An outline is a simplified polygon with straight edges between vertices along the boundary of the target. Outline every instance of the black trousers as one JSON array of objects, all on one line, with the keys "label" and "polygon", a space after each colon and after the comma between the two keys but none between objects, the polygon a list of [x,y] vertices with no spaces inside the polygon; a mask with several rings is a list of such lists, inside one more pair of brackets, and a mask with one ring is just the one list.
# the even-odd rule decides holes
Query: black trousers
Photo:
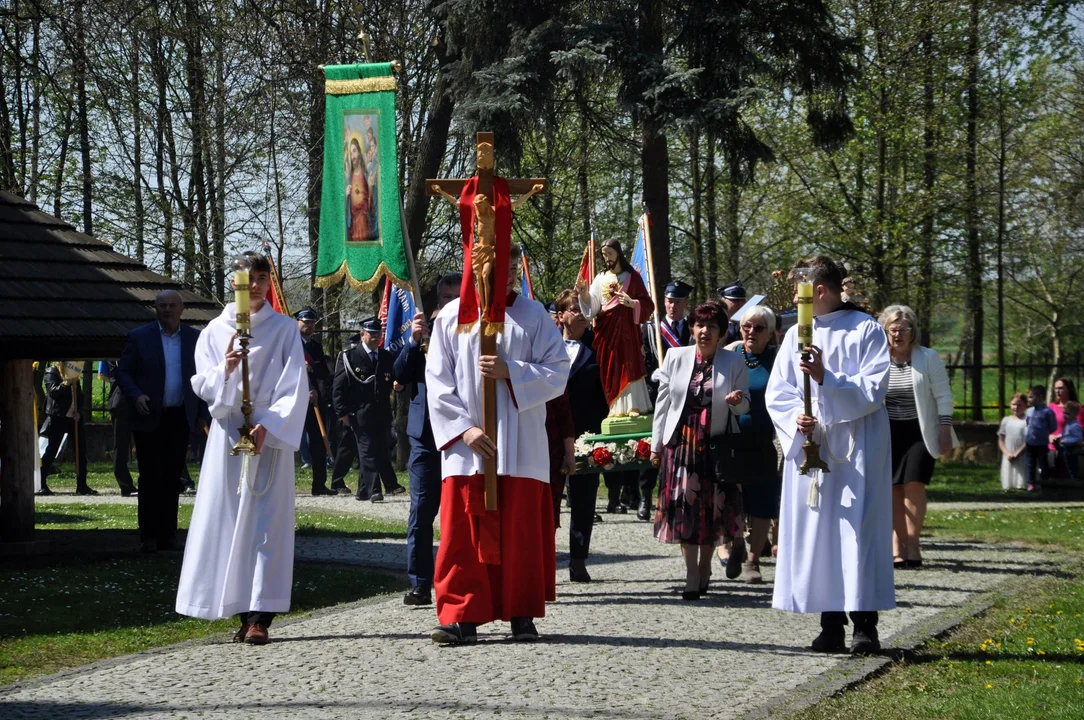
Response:
[{"label": "black trousers", "polygon": [[[350,472],[357,457],[358,448],[353,431],[350,427],[336,421],[340,428],[339,442],[335,454],[332,476],[331,488],[335,489],[346,486],[346,477]],[[361,491],[359,471],[359,492]]]},{"label": "black trousers", "polygon": [[387,427],[380,425],[369,425],[363,426],[354,422],[353,427],[360,466],[358,494],[364,496],[380,493],[381,480],[387,493],[399,486],[391,459],[387,437]]},{"label": "black trousers", "polygon": [[[877,611],[854,611],[849,613],[854,625],[856,631],[863,631],[877,626],[879,617]],[[842,628],[848,624],[847,617],[847,613],[841,611],[821,612],[821,627],[826,629],[836,627]]]},{"label": "black trousers", "polygon": [[[47,432],[48,444],[42,460],[41,486],[45,488],[49,469],[53,467],[60,448],[60,444],[65,434],[69,435],[69,443],[75,442],[74,434],[75,424],[71,418],[64,416],[50,416]],[[78,453],[77,488],[85,488],[87,481],[87,452],[85,423],[81,416],[78,426]]]},{"label": "black trousers", "polygon": [[249,612],[238,613],[241,623],[246,624],[260,624],[266,628],[270,627],[276,615],[274,612],[264,612],[253,611]]},{"label": "black trousers", "polygon": [[439,511],[442,486],[440,452],[429,449],[421,442],[414,438],[410,438],[411,451],[409,465],[410,488],[411,502],[407,527],[407,573],[413,589],[425,594],[429,593],[432,587],[434,572],[433,540],[434,536],[433,523]]},{"label": "black trousers", "polygon": [[326,488],[327,475],[326,456],[326,451],[316,414],[318,410],[311,402],[307,411],[305,423],[305,432],[308,434],[312,473],[313,474],[312,487],[314,491],[320,488]]},{"label": "black trousers", "polygon": [[657,468],[649,468],[640,471],[639,476],[639,486],[641,498],[647,498],[650,502],[654,496],[659,472]]},{"label": "black trousers", "polygon": [[638,497],[639,489],[639,471],[624,471],[622,472],[610,472],[604,473],[604,480],[608,493],[608,503],[615,504],[619,502],[622,491],[626,489],[630,497],[634,498]]},{"label": "black trousers", "polygon": [[599,475],[574,475],[567,478],[566,489],[570,511],[569,527],[570,545],[570,558],[575,559],[587,559],[593,530],[595,510],[599,485]]},{"label": "black trousers", "polygon": [[184,407],[173,408],[164,408],[157,428],[150,432],[133,431],[137,450],[140,481],[138,500],[138,524],[142,541],[172,542],[177,531],[178,496],[188,448],[189,428]]},{"label": "black trousers", "polygon": [[122,403],[120,408],[110,410],[113,435],[113,446],[112,450],[113,470],[116,482],[122,492],[132,492],[137,490],[128,467],[132,440],[128,416],[128,408],[126,403]]}]

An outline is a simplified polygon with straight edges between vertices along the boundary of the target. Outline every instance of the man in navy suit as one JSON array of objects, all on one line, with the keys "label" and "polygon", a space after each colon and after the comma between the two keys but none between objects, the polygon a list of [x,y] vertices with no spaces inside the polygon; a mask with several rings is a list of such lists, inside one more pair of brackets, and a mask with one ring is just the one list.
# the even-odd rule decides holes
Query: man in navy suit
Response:
[{"label": "man in navy suit", "polygon": [[183,546],[176,539],[178,500],[190,434],[195,427],[198,411],[198,400],[191,386],[191,379],[195,372],[195,349],[199,331],[180,323],[183,307],[182,297],[176,290],[165,290],[155,298],[156,321],[129,332],[116,372],[116,379],[129,404],[129,420],[137,451],[140,482],[138,497],[138,521],[143,551],[178,550]]},{"label": "man in navy suit", "polygon": [[[556,300],[557,316],[571,364],[567,387],[576,437],[589,433],[596,434],[601,431],[601,424],[609,412],[596,355],[591,346],[592,338],[588,320],[583,317],[576,292],[572,290],[564,290]],[[596,473],[570,476],[566,486],[570,512],[569,530],[570,538],[570,580],[574,582],[590,582],[591,578],[586,568],[595,517],[595,509],[600,476]]]},{"label": "man in navy suit", "polygon": [[[407,573],[413,589],[404,596],[405,605],[428,605],[432,603],[431,593],[434,570],[433,547],[433,524],[440,507],[441,485],[442,479],[440,450],[435,446],[428,409],[425,379],[425,353],[421,343],[430,331],[430,323],[420,311],[414,318],[411,335],[394,362],[394,377],[400,384],[413,383],[408,416],[407,431],[410,447],[409,468],[411,504],[408,520],[407,555]],[[437,285],[437,312],[448,303],[459,297],[461,278],[459,272],[442,276]]]}]

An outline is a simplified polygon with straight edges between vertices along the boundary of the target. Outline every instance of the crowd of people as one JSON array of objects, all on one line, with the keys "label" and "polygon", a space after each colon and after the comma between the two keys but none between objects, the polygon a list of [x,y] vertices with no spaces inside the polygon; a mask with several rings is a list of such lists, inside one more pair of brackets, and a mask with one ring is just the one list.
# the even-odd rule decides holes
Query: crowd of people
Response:
[{"label": "crowd of people", "polygon": [[[570,582],[592,582],[588,565],[599,487],[607,488],[606,513],[635,512],[660,542],[679,545],[685,568],[682,600],[697,601],[710,591],[714,557],[729,580],[763,583],[761,562],[775,557],[774,608],[822,616],[815,651],[867,653],[878,649],[878,612],[895,607],[893,570],[922,567],[920,541],[935,462],[956,448],[949,378],[938,353],[919,344],[920,329],[913,309],[893,304],[872,318],[839,264],[824,256],[803,259],[814,286],[812,343],[805,347],[778,311],[748,301],[740,281],[718,289],[718,297],[689,309],[691,286],[678,280],[666,284],[656,328],[650,296],[616,241],[603,242],[604,273],[559,293],[550,309],[518,295],[520,250],[511,246],[505,304],[501,306],[496,354],[482,354],[472,327],[481,313],[460,297],[474,289],[470,272],[443,275],[436,283],[436,310],[414,317],[408,340],[396,354],[381,347],[381,322],[367,319],[348,348],[331,359],[315,336],[318,314],[306,307],[290,320],[264,302],[270,282],[267,260],[250,255],[251,344],[237,343],[237,311],[232,302],[202,333],[180,324],[181,297],[169,290],[156,298],[156,321],[131,332],[120,360],[100,370],[113,383],[114,461],[121,494],[137,496],[142,551],[185,550],[176,611],[201,618],[240,616],[236,642],[265,644],[274,615],[289,610],[293,560],[294,454],[305,439],[314,495],[342,495],[373,503],[406,491],[396,479],[388,442],[394,392],[408,392],[410,507],[407,537],[408,606],[437,605],[436,643],[474,643],[479,625],[504,619],[516,640],[537,640],[536,622],[555,595],[555,537],[567,502]],[[1015,396],[998,432],[1004,487],[1034,489],[1055,464],[1077,478],[1084,417],[1072,380],[1059,378],[1048,406],[1043,386]],[[633,467],[599,468],[576,463],[575,441],[616,420],[630,423],[649,415],[649,460]],[[47,372],[47,468],[61,436],[83,420],[72,383],[54,367]],[[206,447],[187,545],[177,537],[177,496],[186,489],[188,441],[203,422]],[[243,421],[238,367],[249,358],[256,455],[230,454]],[[482,388],[492,379],[499,424],[496,438],[482,430]],[[812,442],[818,444],[825,471],[800,469]],[[128,431],[138,451],[139,486],[127,472]],[[494,506],[483,478],[493,464],[500,490]],[[434,521],[440,514],[442,539],[434,562]],[[87,494],[84,448],[77,492]],[[356,492],[346,484],[355,462],[359,466]],[[854,624],[851,643],[844,642],[848,615]]]}]

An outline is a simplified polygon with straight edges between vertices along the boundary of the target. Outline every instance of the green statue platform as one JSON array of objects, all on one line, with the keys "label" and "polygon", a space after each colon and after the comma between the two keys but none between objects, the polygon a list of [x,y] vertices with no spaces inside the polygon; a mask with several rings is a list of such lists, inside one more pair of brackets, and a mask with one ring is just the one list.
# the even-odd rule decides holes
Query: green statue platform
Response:
[{"label": "green statue platform", "polygon": [[626,435],[637,435],[650,434],[652,429],[653,413],[636,417],[609,417],[603,420],[601,428],[601,435],[605,436]]}]

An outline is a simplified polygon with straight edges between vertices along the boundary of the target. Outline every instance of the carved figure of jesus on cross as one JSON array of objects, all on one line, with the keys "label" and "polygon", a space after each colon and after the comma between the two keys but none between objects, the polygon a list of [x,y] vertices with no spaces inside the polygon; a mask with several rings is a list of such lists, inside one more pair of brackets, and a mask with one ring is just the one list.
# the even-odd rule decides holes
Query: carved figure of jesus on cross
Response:
[{"label": "carved figure of jesus on cross", "polygon": [[[497,336],[503,329],[505,302],[505,289],[508,279],[512,211],[532,196],[545,190],[546,180],[542,178],[508,179],[495,176],[494,139],[492,132],[479,132],[476,136],[477,163],[476,176],[465,179],[426,179],[426,194],[440,196],[459,207],[464,247],[464,283],[461,289],[459,322],[461,330],[469,330],[476,318],[480,324],[480,356],[495,356],[497,351]],[[496,384],[492,378],[483,378],[483,431],[497,446]],[[495,455],[484,462],[486,510],[492,511],[498,508],[497,460]],[[514,202],[510,201],[512,196],[522,196]]]}]

